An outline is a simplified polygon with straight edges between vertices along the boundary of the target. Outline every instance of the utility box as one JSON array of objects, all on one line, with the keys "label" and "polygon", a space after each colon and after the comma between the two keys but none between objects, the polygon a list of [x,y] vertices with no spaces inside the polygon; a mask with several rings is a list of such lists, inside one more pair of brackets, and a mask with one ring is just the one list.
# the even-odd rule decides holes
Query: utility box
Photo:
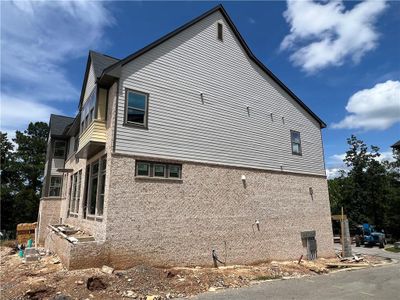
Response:
[{"label": "utility box", "polygon": [[312,260],[316,259],[317,257],[317,242],[315,238],[316,236],[316,232],[315,230],[313,231],[307,231],[301,232],[301,236],[303,244],[307,249],[307,259]]}]

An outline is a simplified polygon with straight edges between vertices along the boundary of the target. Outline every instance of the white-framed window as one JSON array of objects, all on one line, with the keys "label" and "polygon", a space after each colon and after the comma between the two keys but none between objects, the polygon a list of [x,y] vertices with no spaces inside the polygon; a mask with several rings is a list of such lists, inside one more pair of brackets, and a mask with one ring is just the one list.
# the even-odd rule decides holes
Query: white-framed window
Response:
[{"label": "white-framed window", "polygon": [[301,143],[300,132],[292,130],[290,131],[291,135],[291,140],[292,154],[297,155],[302,155],[302,148]]},{"label": "white-framed window", "polygon": [[181,179],[182,171],[182,166],[179,164],[172,164],[156,162],[140,161],[136,161],[136,170],[135,175],[138,177],[162,178],[177,179]]},{"label": "white-framed window", "polygon": [[104,157],[92,163],[88,169],[89,173],[88,179],[89,179],[87,190],[87,215],[94,217],[100,217],[103,215],[104,205],[105,186],[106,178],[106,157]]},{"label": "white-framed window", "polygon": [[60,176],[51,176],[50,179],[49,192],[49,196],[52,197],[58,197],[61,195],[62,177]]},{"label": "white-framed window", "polygon": [[126,124],[135,125],[146,127],[147,126],[148,104],[148,94],[142,92],[126,89],[126,101],[125,122]]},{"label": "white-framed window", "polygon": [[70,214],[77,214],[79,213],[80,201],[81,188],[82,176],[82,169],[71,176],[71,180],[70,199],[70,208],[69,210]]}]

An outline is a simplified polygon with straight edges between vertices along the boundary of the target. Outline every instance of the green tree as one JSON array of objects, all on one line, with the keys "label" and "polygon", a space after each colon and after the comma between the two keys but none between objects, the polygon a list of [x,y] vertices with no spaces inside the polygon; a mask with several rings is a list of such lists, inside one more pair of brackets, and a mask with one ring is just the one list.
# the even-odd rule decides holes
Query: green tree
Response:
[{"label": "green tree", "polygon": [[14,152],[12,143],[9,142],[6,134],[1,133],[1,152],[1,161],[2,165],[1,172],[1,205],[2,203],[1,212],[1,228],[7,230],[15,230],[17,224],[23,222],[31,222],[36,220],[38,211],[41,190],[43,178],[43,172],[45,163],[47,139],[49,131],[48,125],[42,121],[29,124],[27,129],[24,132],[16,131],[16,136],[13,140],[17,146]]},{"label": "green tree", "polygon": [[332,214],[336,214],[340,213],[340,208],[343,207],[350,220],[351,224],[360,224],[366,222],[373,224],[380,228],[383,228],[392,233],[396,236],[400,237],[400,163],[400,156],[398,151],[394,151],[394,155],[395,161],[391,162],[386,161],[381,162],[377,159],[380,155],[378,147],[374,146],[369,147],[362,141],[353,135],[346,140],[350,148],[346,153],[344,161],[349,169],[347,174],[343,171],[341,176],[337,178],[329,180],[328,183]]}]

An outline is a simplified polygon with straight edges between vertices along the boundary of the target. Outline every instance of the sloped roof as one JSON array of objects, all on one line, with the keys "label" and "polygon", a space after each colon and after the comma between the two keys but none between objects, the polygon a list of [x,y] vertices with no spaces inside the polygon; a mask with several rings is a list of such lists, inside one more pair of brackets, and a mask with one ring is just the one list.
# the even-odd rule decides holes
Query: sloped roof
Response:
[{"label": "sloped roof", "polygon": [[82,86],[80,99],[79,106],[80,107],[83,101],[84,93],[86,86],[90,68],[91,64],[93,64],[94,71],[96,78],[96,79],[100,77],[104,70],[106,68],[114,64],[120,60],[118,59],[110,56],[91,50],[90,49],[89,53],[86,66],[86,69]]},{"label": "sloped roof", "polygon": [[391,147],[396,149],[400,149],[400,140],[398,141],[391,146]]},{"label": "sloped roof", "polygon": [[103,70],[119,61],[119,59],[100,53],[90,50],[89,53],[96,77],[97,78],[99,78],[103,72]]},{"label": "sloped roof", "polygon": [[63,137],[63,134],[66,128],[73,123],[74,119],[73,117],[62,116],[60,115],[51,114],[50,119],[49,125],[50,129],[50,136],[53,137]]},{"label": "sloped roof", "polygon": [[105,69],[100,77],[101,78],[106,75],[118,66],[122,66],[137,58],[150,50],[154,48],[178,34],[183,31],[214,13],[218,11],[221,13],[229,25],[232,29],[236,37],[244,49],[246,53],[252,61],[256,64],[268,75],[284,90],[307,112],[319,123],[321,128],[325,128],[326,124],[299,98],[281,81],[259,60],[255,56],[250,49],[242,37],[231,19],[221,4],[220,4],[196,18],[166,35],[157,40],[145,47],[137,51],[123,59],[117,61]]}]

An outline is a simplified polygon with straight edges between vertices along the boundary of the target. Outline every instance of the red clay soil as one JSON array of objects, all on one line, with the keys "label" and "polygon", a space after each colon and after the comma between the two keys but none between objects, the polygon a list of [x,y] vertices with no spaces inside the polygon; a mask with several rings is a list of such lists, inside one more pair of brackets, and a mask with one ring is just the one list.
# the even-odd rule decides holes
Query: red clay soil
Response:
[{"label": "red clay soil", "polygon": [[325,263],[339,262],[337,259],[325,260],[321,259],[311,262],[303,261],[300,265],[296,262],[267,262],[254,266],[232,266],[216,268],[158,268],[142,265],[123,271],[115,271],[111,274],[104,274],[99,268],[69,271],[63,268],[57,257],[52,255],[46,255],[36,262],[24,263],[12,249],[7,247],[1,247],[1,272],[0,276],[1,288],[1,299],[52,299],[57,300],[80,299],[168,299],[178,297],[186,297],[207,291],[213,291],[217,289],[247,286],[258,281],[291,277],[299,277],[309,275],[315,275],[328,272]]}]

